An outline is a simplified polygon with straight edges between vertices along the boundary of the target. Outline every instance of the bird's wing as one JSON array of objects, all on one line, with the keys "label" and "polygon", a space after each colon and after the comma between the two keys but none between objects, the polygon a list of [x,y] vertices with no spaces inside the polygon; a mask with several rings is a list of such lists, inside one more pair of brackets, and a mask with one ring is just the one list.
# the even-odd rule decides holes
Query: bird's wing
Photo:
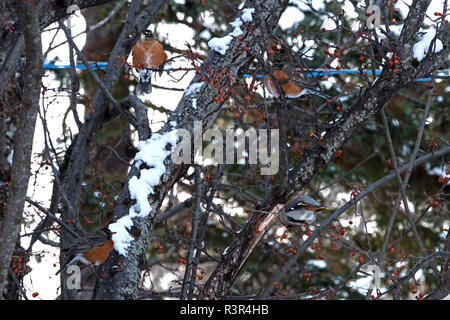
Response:
[{"label": "bird's wing", "polygon": [[304,203],[309,205],[316,206],[320,206],[320,205],[317,201],[310,197],[305,195],[301,195],[296,199],[298,199]]},{"label": "bird's wing", "polygon": [[300,207],[301,205],[301,200],[298,200],[298,197],[286,203],[284,207],[285,212],[291,211],[296,209]]},{"label": "bird's wing", "polygon": [[334,98],[316,89],[310,84],[302,80],[297,79],[293,81],[302,88],[304,89],[302,94],[301,95],[309,94],[319,96],[326,99],[330,99]]},{"label": "bird's wing", "polygon": [[94,234],[82,239],[81,239],[75,243],[69,248],[62,250],[70,257],[75,256],[75,255],[86,252],[95,247],[97,247],[103,245],[107,239],[103,234]]},{"label": "bird's wing", "polygon": [[303,210],[296,210],[292,211],[286,212],[286,216],[288,221],[295,223],[299,223],[306,222],[310,223],[315,220],[315,213],[311,211]]},{"label": "bird's wing", "polygon": [[168,57],[164,50],[162,44],[155,40],[151,40],[148,49],[149,47],[149,53],[151,57],[151,63],[153,67],[153,68],[157,68],[161,65],[166,61]]}]

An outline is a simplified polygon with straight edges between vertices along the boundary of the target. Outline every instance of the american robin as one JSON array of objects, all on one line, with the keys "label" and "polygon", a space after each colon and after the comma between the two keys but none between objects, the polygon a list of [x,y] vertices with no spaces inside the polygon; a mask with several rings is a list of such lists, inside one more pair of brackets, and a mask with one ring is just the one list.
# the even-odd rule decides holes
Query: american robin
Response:
[{"label": "american robin", "polygon": [[292,225],[298,225],[311,224],[315,221],[316,217],[316,212],[328,209],[327,207],[321,206],[318,202],[311,198],[305,195],[301,195],[296,198],[288,202],[284,207],[280,215],[281,220],[283,224]]},{"label": "american robin", "polygon": [[[285,72],[281,70],[275,69],[272,73],[274,78],[277,80],[285,96],[291,98],[295,98],[299,96],[303,89],[295,83],[295,82],[291,80]],[[280,96],[278,89],[270,74],[266,74],[264,77],[264,84],[268,90],[275,98],[279,98]]]},{"label": "american robin", "polygon": [[303,95],[307,94],[311,94],[319,96],[328,99],[328,96],[318,91],[311,88],[304,88],[309,85],[305,84],[299,85],[298,77],[297,77],[290,72],[291,75],[284,71],[279,69],[275,69],[272,73],[273,77],[269,74],[264,75],[264,85],[268,90],[275,98],[279,98],[280,96],[277,86],[273,78],[277,81],[281,89],[286,97],[291,98],[297,98]]},{"label": "american robin", "polygon": [[156,40],[152,39],[154,35],[149,31],[141,34],[141,38],[132,49],[133,64],[139,72],[140,80],[137,89],[137,94],[148,94],[152,92],[151,78],[153,70],[162,67],[168,58],[161,44]]},{"label": "american robin", "polygon": [[63,265],[56,274],[58,274],[70,265],[79,261],[86,265],[90,264],[101,265],[108,259],[110,252],[114,246],[114,242],[111,238],[114,233],[110,231],[108,227],[104,227],[93,234],[79,240],[70,247],[62,250],[68,258],[68,262]]}]

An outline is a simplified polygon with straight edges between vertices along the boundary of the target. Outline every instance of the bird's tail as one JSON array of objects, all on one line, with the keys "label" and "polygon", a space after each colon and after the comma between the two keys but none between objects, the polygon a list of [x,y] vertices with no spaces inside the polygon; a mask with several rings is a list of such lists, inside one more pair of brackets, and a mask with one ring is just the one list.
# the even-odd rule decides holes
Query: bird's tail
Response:
[{"label": "bird's tail", "polygon": [[80,257],[76,256],[75,257],[71,259],[62,266],[61,267],[55,274],[56,275],[57,275],[64,270],[69,266],[75,262],[75,261]]},{"label": "bird's tail", "polygon": [[321,97],[325,99],[331,99],[332,97],[321,92],[317,90],[308,88],[306,88],[302,90],[302,92],[296,97],[299,97],[303,95],[309,94],[311,95],[315,95]]},{"label": "bird's tail", "polygon": [[151,78],[152,74],[152,70],[144,68],[140,70],[139,74],[140,78],[139,83],[137,88],[137,92],[139,95],[142,94],[150,94],[152,91]]}]

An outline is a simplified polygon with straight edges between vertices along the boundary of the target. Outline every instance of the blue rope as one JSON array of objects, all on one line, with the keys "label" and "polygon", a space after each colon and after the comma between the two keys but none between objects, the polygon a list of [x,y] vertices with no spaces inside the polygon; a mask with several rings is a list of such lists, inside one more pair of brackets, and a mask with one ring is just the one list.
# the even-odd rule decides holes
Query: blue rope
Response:
[{"label": "blue rope", "polygon": [[[349,69],[345,70],[329,70],[313,71],[309,73],[303,74],[307,77],[328,76],[332,75],[345,74],[361,74],[360,70],[352,70]],[[415,81],[422,82],[432,81],[432,80],[431,76],[426,78],[420,78]],[[450,74],[442,73],[442,72],[437,74],[437,76],[446,78],[450,78]],[[363,70],[364,73],[368,74],[372,74],[372,70]],[[244,74],[244,77],[247,78],[253,77],[253,75],[249,74]],[[376,75],[380,75],[382,71],[381,70],[377,70],[375,71]],[[263,78],[263,75],[259,74],[255,75],[256,78]]]},{"label": "blue rope", "polygon": [[[355,70],[347,69],[345,70],[327,70],[313,71],[309,73],[305,73],[307,77],[328,76],[343,74],[361,74],[360,70]],[[60,65],[49,63],[44,63],[43,66],[44,69],[70,69],[70,65]],[[91,64],[90,67],[95,70],[100,69],[105,70],[107,66],[107,62],[97,62]],[[250,78],[254,76],[257,78],[263,78],[263,75],[259,74],[255,75],[248,74],[244,74],[243,77],[246,78]],[[421,82],[425,82],[433,80],[430,76],[426,78],[420,78],[415,81]],[[74,67],[81,70],[88,70],[84,64],[78,64]],[[450,78],[450,74],[443,72],[437,74],[439,77]],[[362,70],[367,74],[372,74],[372,70]],[[382,70],[376,70],[376,75],[380,75]]]},{"label": "blue rope", "polygon": [[[69,65],[59,65],[48,63],[44,63],[43,66],[44,69],[70,69],[71,66]],[[107,62],[95,62],[97,63],[93,63],[89,66],[93,69],[96,70],[98,69],[105,70],[107,66]],[[83,70],[87,70],[87,67],[83,64],[77,64],[75,67],[78,69]]]}]

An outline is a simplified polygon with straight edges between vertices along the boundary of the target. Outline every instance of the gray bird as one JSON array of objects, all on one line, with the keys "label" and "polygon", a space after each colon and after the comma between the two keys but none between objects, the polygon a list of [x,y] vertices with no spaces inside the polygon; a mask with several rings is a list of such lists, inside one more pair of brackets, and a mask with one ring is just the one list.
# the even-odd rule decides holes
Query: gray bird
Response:
[{"label": "gray bird", "polygon": [[280,215],[281,223],[288,225],[310,225],[315,221],[316,217],[316,212],[328,209],[327,207],[321,206],[318,202],[311,198],[305,195],[301,195],[288,202],[284,207]]}]

